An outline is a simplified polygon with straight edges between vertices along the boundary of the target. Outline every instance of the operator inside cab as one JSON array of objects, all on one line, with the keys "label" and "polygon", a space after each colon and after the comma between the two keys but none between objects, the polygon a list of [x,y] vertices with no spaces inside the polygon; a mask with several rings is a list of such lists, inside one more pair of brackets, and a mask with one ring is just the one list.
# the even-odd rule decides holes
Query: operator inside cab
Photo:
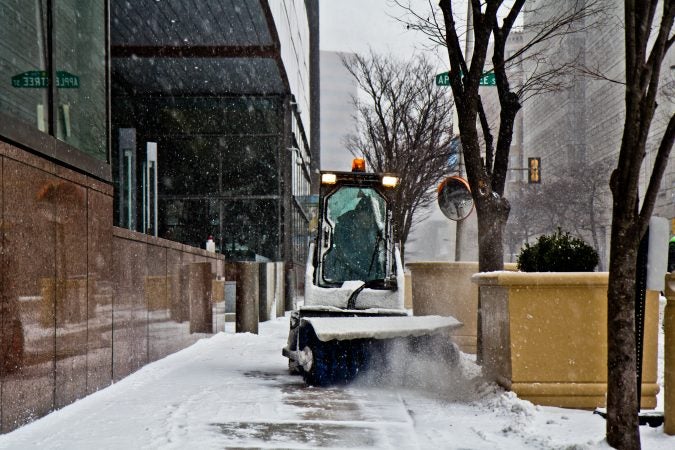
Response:
[{"label": "operator inside cab", "polygon": [[370,195],[364,194],[362,189],[345,187],[340,190],[346,190],[345,194],[350,194],[352,190],[363,194],[353,208],[344,210],[337,218],[334,226],[333,241],[330,252],[326,255],[324,276],[328,280],[335,282],[343,282],[349,280],[360,280],[365,281],[384,278],[384,255],[383,228],[381,222],[377,220],[377,213],[373,204],[375,199]]}]

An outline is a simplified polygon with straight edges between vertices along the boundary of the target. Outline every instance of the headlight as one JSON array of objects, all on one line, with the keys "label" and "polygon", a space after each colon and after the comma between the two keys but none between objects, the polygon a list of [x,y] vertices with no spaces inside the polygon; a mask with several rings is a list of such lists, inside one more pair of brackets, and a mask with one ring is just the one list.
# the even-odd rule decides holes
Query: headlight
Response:
[{"label": "headlight", "polygon": [[337,180],[336,174],[330,173],[323,173],[321,177],[321,183],[324,184],[334,184],[338,181]]},{"label": "headlight", "polygon": [[399,183],[399,178],[394,176],[392,176],[386,175],[382,177],[382,185],[385,187],[396,187]]}]

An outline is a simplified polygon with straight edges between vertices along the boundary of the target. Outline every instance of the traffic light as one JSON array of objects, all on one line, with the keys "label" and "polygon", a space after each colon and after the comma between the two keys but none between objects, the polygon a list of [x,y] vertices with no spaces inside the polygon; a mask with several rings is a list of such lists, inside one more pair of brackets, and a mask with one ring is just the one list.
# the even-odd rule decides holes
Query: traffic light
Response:
[{"label": "traffic light", "polygon": [[538,158],[528,158],[528,183],[537,183],[535,184],[541,183],[541,158],[537,157]]}]

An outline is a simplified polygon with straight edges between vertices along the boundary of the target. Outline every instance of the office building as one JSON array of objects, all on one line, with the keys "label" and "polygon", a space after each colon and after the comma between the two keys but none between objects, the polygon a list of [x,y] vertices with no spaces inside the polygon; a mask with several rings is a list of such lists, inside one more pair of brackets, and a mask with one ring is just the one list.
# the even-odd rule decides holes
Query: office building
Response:
[{"label": "office building", "polygon": [[[6,432],[109,385],[148,363],[176,351],[222,328],[211,300],[223,282],[227,261],[262,260],[284,262],[291,300],[297,271],[301,274],[306,250],[308,214],[305,199],[310,193],[311,167],[319,162],[312,154],[313,120],[311,87],[318,77],[318,1],[149,1],[38,1],[0,0],[0,159],[0,432]],[[219,254],[199,249],[210,234],[216,238]]]}]

